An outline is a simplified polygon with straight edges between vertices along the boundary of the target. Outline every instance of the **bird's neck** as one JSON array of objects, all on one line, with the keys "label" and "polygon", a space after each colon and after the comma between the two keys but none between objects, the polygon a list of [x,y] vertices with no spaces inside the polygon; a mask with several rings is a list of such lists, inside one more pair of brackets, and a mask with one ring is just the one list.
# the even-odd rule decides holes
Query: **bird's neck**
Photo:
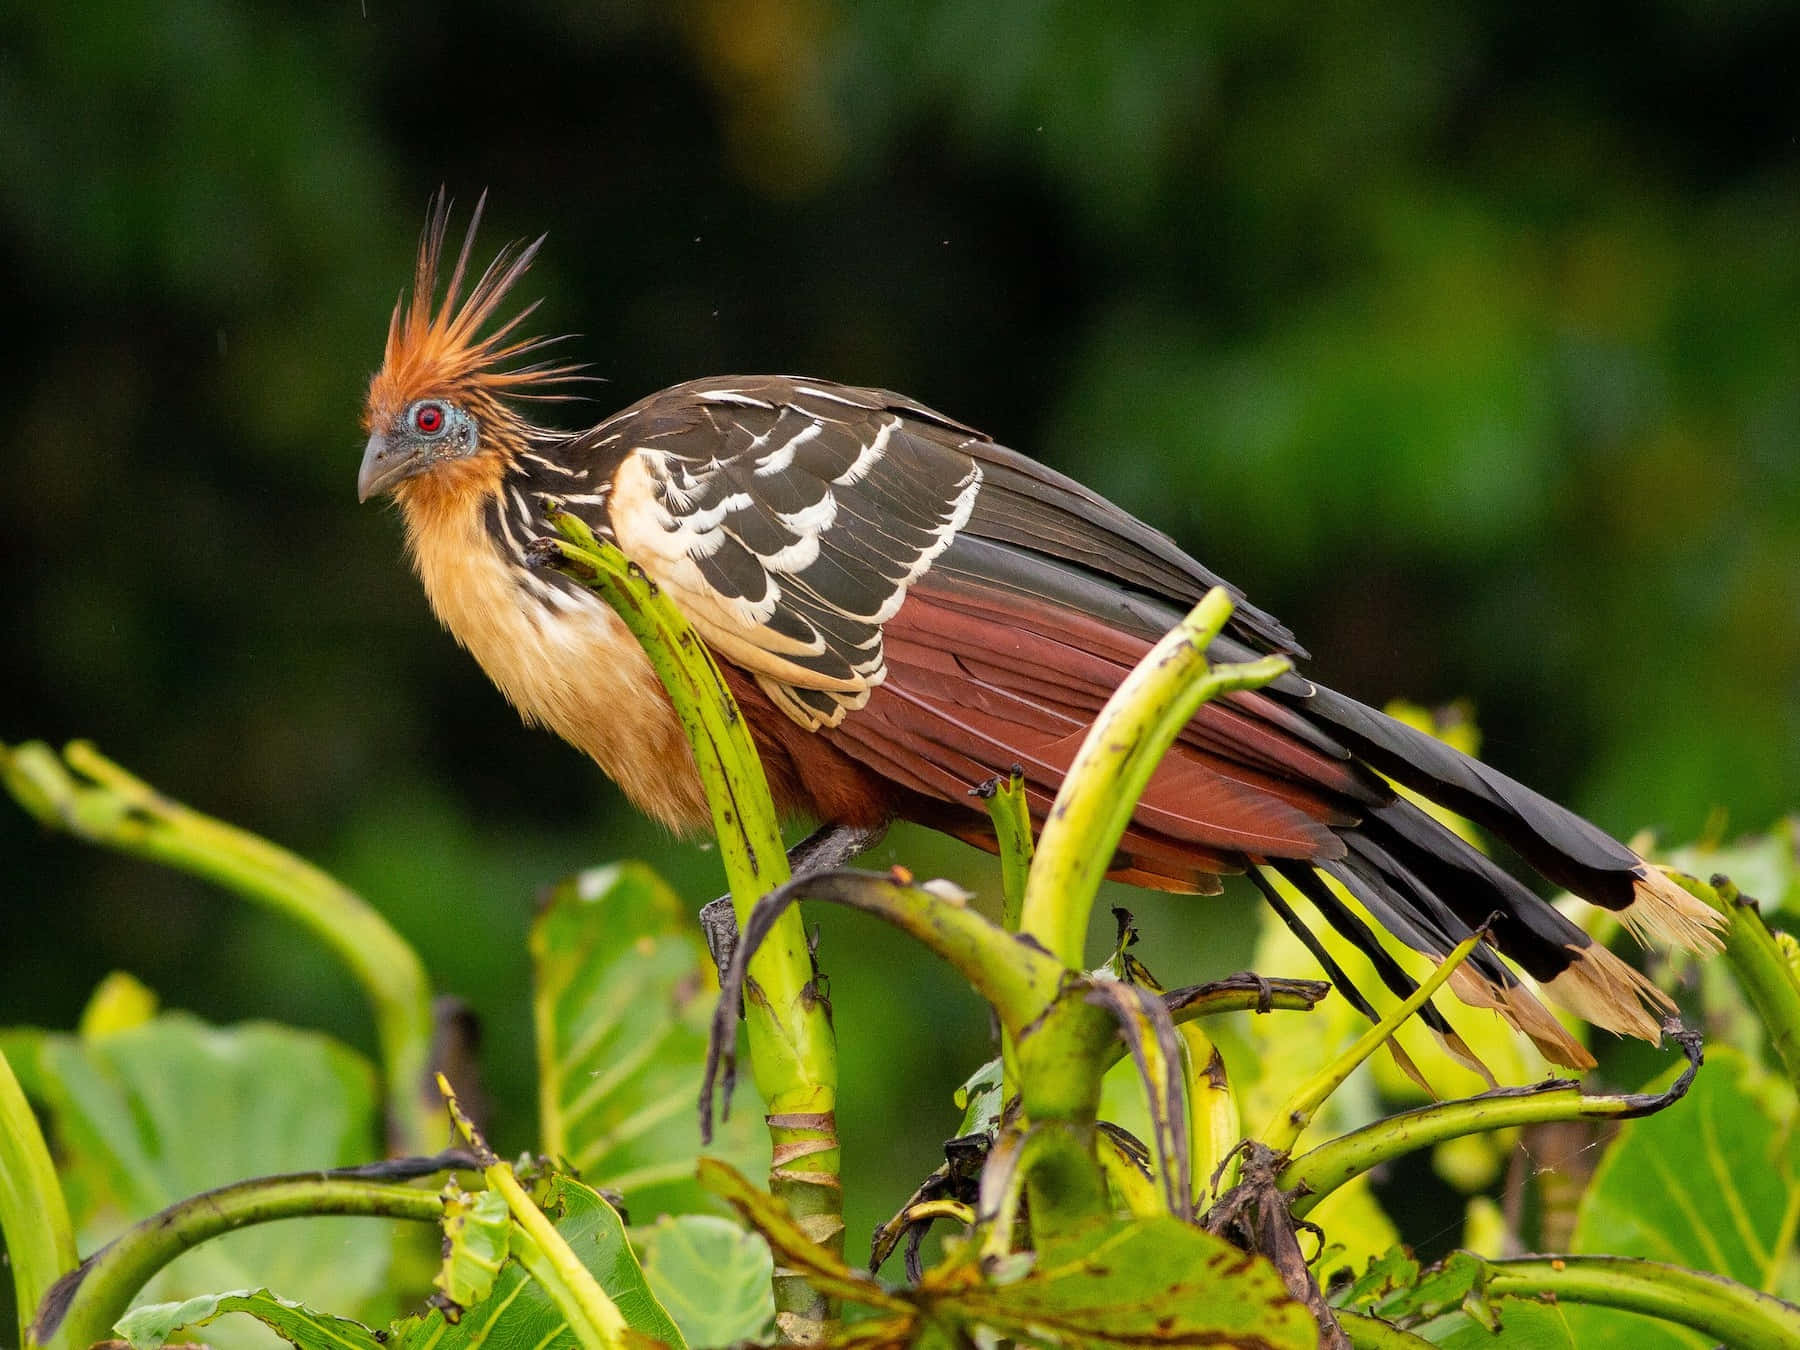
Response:
[{"label": "bird's neck", "polygon": [[488,466],[447,464],[407,481],[396,495],[405,519],[409,550],[433,610],[528,722],[546,726],[594,758],[640,808],[675,829],[696,829],[708,820],[706,803],[678,720],[641,648],[612,610],[596,597],[526,563],[522,546],[542,528],[515,517],[533,499],[522,488],[515,498],[507,464],[496,458]]}]

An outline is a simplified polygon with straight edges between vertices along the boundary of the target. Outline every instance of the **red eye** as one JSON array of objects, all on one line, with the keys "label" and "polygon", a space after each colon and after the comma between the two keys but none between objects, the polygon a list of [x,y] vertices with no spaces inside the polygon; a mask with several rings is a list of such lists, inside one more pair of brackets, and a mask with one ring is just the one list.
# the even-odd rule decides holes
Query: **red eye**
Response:
[{"label": "red eye", "polygon": [[419,406],[413,411],[412,420],[415,430],[424,435],[435,435],[443,429],[445,418],[444,411],[439,405],[427,403]]}]

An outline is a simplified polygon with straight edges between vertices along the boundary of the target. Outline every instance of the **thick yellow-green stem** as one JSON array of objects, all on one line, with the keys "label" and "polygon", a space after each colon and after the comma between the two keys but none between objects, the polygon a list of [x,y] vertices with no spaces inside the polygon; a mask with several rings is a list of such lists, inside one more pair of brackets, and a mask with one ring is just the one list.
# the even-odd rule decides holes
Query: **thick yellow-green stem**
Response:
[{"label": "thick yellow-green stem", "polygon": [[1038,840],[1022,907],[1020,928],[1074,970],[1082,966],[1094,897],[1140,798],[1162,756],[1203,703],[1228,692],[1264,686],[1292,668],[1284,658],[1270,657],[1241,665],[1207,666],[1206,650],[1231,616],[1234,604],[1224,588],[1215,588],[1154,647],[1113,694],[1094,724],[1069,770]]},{"label": "thick yellow-green stem", "polygon": [[1532,1124],[1582,1120],[1619,1120],[1643,1116],[1666,1108],[1684,1096],[1701,1064],[1699,1033],[1677,1029],[1670,1032],[1690,1058],[1686,1070],[1665,1092],[1588,1095],[1574,1082],[1552,1080],[1528,1091],[1497,1091],[1461,1100],[1437,1102],[1383,1118],[1327,1142],[1288,1163],[1277,1177],[1277,1186],[1295,1195],[1291,1212],[1300,1219],[1340,1186],[1392,1159],[1452,1139]]},{"label": "thick yellow-green stem", "polygon": [[994,778],[980,785],[974,792],[984,800],[996,832],[1003,890],[1002,927],[1009,932],[1018,932],[1024,899],[1034,855],[1035,846],[1022,772],[1016,767],[1008,776]]},{"label": "thick yellow-green stem", "polygon": [[[1243,665],[1210,667],[1205,652],[1228,620],[1234,607],[1227,591],[1214,589],[1162,639],[1113,694],[1083,742],[1036,843],[1019,911],[1019,932],[1042,946],[1073,975],[1084,966],[1086,936],[1097,890],[1156,765],[1202,704],[1229,691],[1264,686],[1290,669],[1284,658],[1268,658]],[[1026,1162],[1032,1223],[1058,1225],[1078,1220],[1104,1201],[1093,1144],[1100,1083],[1119,1026],[1111,1015],[1065,990],[1043,1015],[1016,1036],[1012,1055],[1031,1153]]]},{"label": "thick yellow-green stem", "polygon": [[[537,541],[543,560],[585,584],[612,605],[644,648],[683,723],[709,803],[738,923],[744,926],[757,900],[789,879],[789,871],[764,773],[742,717],[709,651],[672,603],[612,545],[597,539],[580,519],[563,512],[552,512],[561,539]],[[825,1005],[818,994],[800,913],[789,909],[755,953],[744,1003],[753,1075],[766,1107],[773,1152],[770,1184],[811,1238],[836,1253],[843,1249],[840,1155],[835,1116],[837,1074],[835,1044]],[[823,1337],[832,1312],[828,1302],[791,1271],[776,1271],[777,1316],[785,1336],[801,1343]]]},{"label": "thick yellow-green stem", "polygon": [[1025,1136],[1022,1167],[1034,1236],[1060,1231],[1106,1210],[1107,1191],[1095,1147],[1099,1102],[1107,1052],[1117,1032],[1111,1016],[1079,995],[1079,984],[1066,979],[1065,989],[1033,1024],[1019,1031],[1014,1042]]},{"label": "thick yellow-green stem", "polygon": [[91,744],[72,742],[60,758],[41,742],[0,749],[0,776],[15,799],[42,823],[98,844],[181,869],[213,881],[300,924],[332,951],[360,984],[373,1009],[386,1083],[390,1146],[396,1154],[429,1154],[444,1143],[442,1131],[426,1102],[433,1031],[430,985],[419,956],[377,911],[327,873],[270,842],[173,801],[100,754]]},{"label": "thick yellow-green stem", "polygon": [[[1009,933],[1018,933],[1023,902],[1034,854],[1034,839],[1022,772],[1016,766],[1010,774],[988,780],[974,791],[984,799],[995,830],[1002,876],[1002,927]],[[1001,1033],[1002,1103],[1016,1095],[1014,1046],[1011,1032],[1003,1027]]]}]

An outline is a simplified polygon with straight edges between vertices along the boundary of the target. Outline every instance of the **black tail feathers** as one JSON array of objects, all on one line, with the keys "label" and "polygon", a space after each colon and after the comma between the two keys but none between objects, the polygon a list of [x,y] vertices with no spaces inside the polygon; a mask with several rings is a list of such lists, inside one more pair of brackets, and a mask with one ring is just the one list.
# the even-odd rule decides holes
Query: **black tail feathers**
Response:
[{"label": "black tail feathers", "polygon": [[[1322,879],[1320,872],[1340,883],[1382,928],[1412,950],[1440,960],[1491,918],[1491,945],[1532,978],[1552,1001],[1598,1027],[1654,1041],[1673,1003],[1649,980],[1592,939],[1574,922],[1414,803],[1398,797],[1368,810],[1360,824],[1339,830],[1346,856],[1327,863],[1272,862],[1264,866],[1303,893],[1332,927],[1370,960],[1382,981],[1402,997],[1417,987],[1360,918]],[[1353,754],[1389,778],[1472,819],[1506,843],[1545,877],[1619,916],[1640,938],[1657,938],[1691,949],[1717,948],[1720,917],[1651,865],[1583,819],[1444,743],[1326,688],[1288,686],[1283,701],[1321,725]],[[1465,1003],[1497,1011],[1555,1062],[1573,1068],[1591,1067],[1593,1060],[1497,956],[1484,946],[1452,978],[1451,987]],[[1266,876],[1256,881],[1292,928],[1299,925]],[[1421,1015],[1443,1037],[1449,1026],[1433,1009]],[[1448,1048],[1480,1069],[1467,1047],[1446,1037]]]}]

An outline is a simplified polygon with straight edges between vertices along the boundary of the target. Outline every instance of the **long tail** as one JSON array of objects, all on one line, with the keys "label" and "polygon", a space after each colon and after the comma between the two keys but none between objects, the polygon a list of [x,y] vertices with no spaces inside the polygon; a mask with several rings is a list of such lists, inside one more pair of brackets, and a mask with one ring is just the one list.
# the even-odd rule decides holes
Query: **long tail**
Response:
[{"label": "long tail", "polygon": [[1662,873],[1583,818],[1427,734],[1316,684],[1306,702],[1307,712],[1325,722],[1367,762],[1396,781],[1470,818],[1502,839],[1542,875],[1588,901],[1616,913],[1641,941],[1659,939],[1689,949],[1718,949],[1721,917]]},{"label": "long tail", "polygon": [[[1414,985],[1358,915],[1319,874],[1339,882],[1378,926],[1421,953],[1439,960],[1496,914],[1490,942],[1452,977],[1452,990],[1470,1004],[1499,1012],[1557,1062],[1583,1068],[1592,1061],[1501,958],[1506,956],[1572,1013],[1616,1032],[1656,1040],[1671,1003],[1652,984],[1547,902],[1396,791],[1387,778],[1474,819],[1554,882],[1615,913],[1638,933],[1695,949],[1716,946],[1719,917],[1625,847],[1565,809],[1423,733],[1290,672],[1260,691],[1235,694],[1202,707],[1158,767],[1119,846],[1109,874],[1138,885],[1201,893],[1217,891],[1219,874],[1250,871],[1270,893],[1274,876],[1297,887],[1399,993]],[[992,826],[967,798],[967,787],[1008,764],[1020,764],[1034,817],[1044,818],[1091,721],[1127,673],[1180,616],[1169,602],[1130,591],[1023,546],[958,537],[884,628],[887,677],[863,709],[826,734],[829,744],[902,795],[899,811],[992,849]],[[1225,634],[1208,653],[1218,662],[1261,656],[1255,633]]]},{"label": "long tail", "polygon": [[[1465,1002],[1497,1010],[1556,1060],[1575,1067],[1592,1063],[1500,955],[1541,984],[1549,998],[1596,1025],[1655,1041],[1671,1001],[1547,902],[1430,816],[1394,793],[1386,778],[1474,820],[1549,880],[1618,915],[1638,936],[1692,949],[1716,948],[1722,919],[1657,869],[1580,817],[1426,734],[1291,672],[1257,693],[1238,694],[1204,707],[1163,762],[1121,844],[1114,874],[1138,884],[1192,892],[1215,889],[1217,873],[1248,869],[1283,911],[1271,878],[1283,878],[1312,899],[1324,919],[1370,957],[1380,978],[1401,993],[1414,986],[1358,915],[1320,875],[1338,881],[1380,927],[1419,952],[1440,959],[1494,914],[1491,942],[1452,976],[1452,988]],[[1077,484],[999,446],[957,441],[982,464],[984,486],[965,530],[918,583],[888,632],[890,681],[847,734],[871,738],[864,752],[886,766],[909,765],[915,790],[948,799],[940,783],[1019,760],[1046,808],[1082,730],[1131,667],[1218,578],[1168,539]],[[1273,650],[1303,656],[1285,627],[1241,598],[1238,609],[1209,654],[1219,661],[1244,661]]]},{"label": "long tail", "polygon": [[[1648,979],[1597,943],[1565,915],[1411,802],[1401,798],[1369,809],[1356,826],[1338,831],[1347,855],[1316,866],[1280,860],[1267,866],[1310,898],[1328,923],[1372,959],[1388,985],[1404,993],[1412,982],[1380,961],[1377,941],[1321,880],[1321,872],[1341,883],[1385,930],[1412,949],[1439,959],[1492,917],[1492,944],[1541,986],[1551,1000],[1595,1026],[1654,1041],[1674,1003]],[[1691,950],[1717,950],[1723,919],[1650,864],[1582,818],[1443,742],[1329,689],[1295,680],[1281,691],[1283,702],[1340,740],[1351,753],[1400,784],[1465,815],[1499,838],[1548,879],[1618,916],[1641,941],[1660,940]],[[1492,952],[1479,949],[1451,984],[1463,1002],[1497,1011],[1556,1062],[1583,1069],[1593,1061]]]}]

